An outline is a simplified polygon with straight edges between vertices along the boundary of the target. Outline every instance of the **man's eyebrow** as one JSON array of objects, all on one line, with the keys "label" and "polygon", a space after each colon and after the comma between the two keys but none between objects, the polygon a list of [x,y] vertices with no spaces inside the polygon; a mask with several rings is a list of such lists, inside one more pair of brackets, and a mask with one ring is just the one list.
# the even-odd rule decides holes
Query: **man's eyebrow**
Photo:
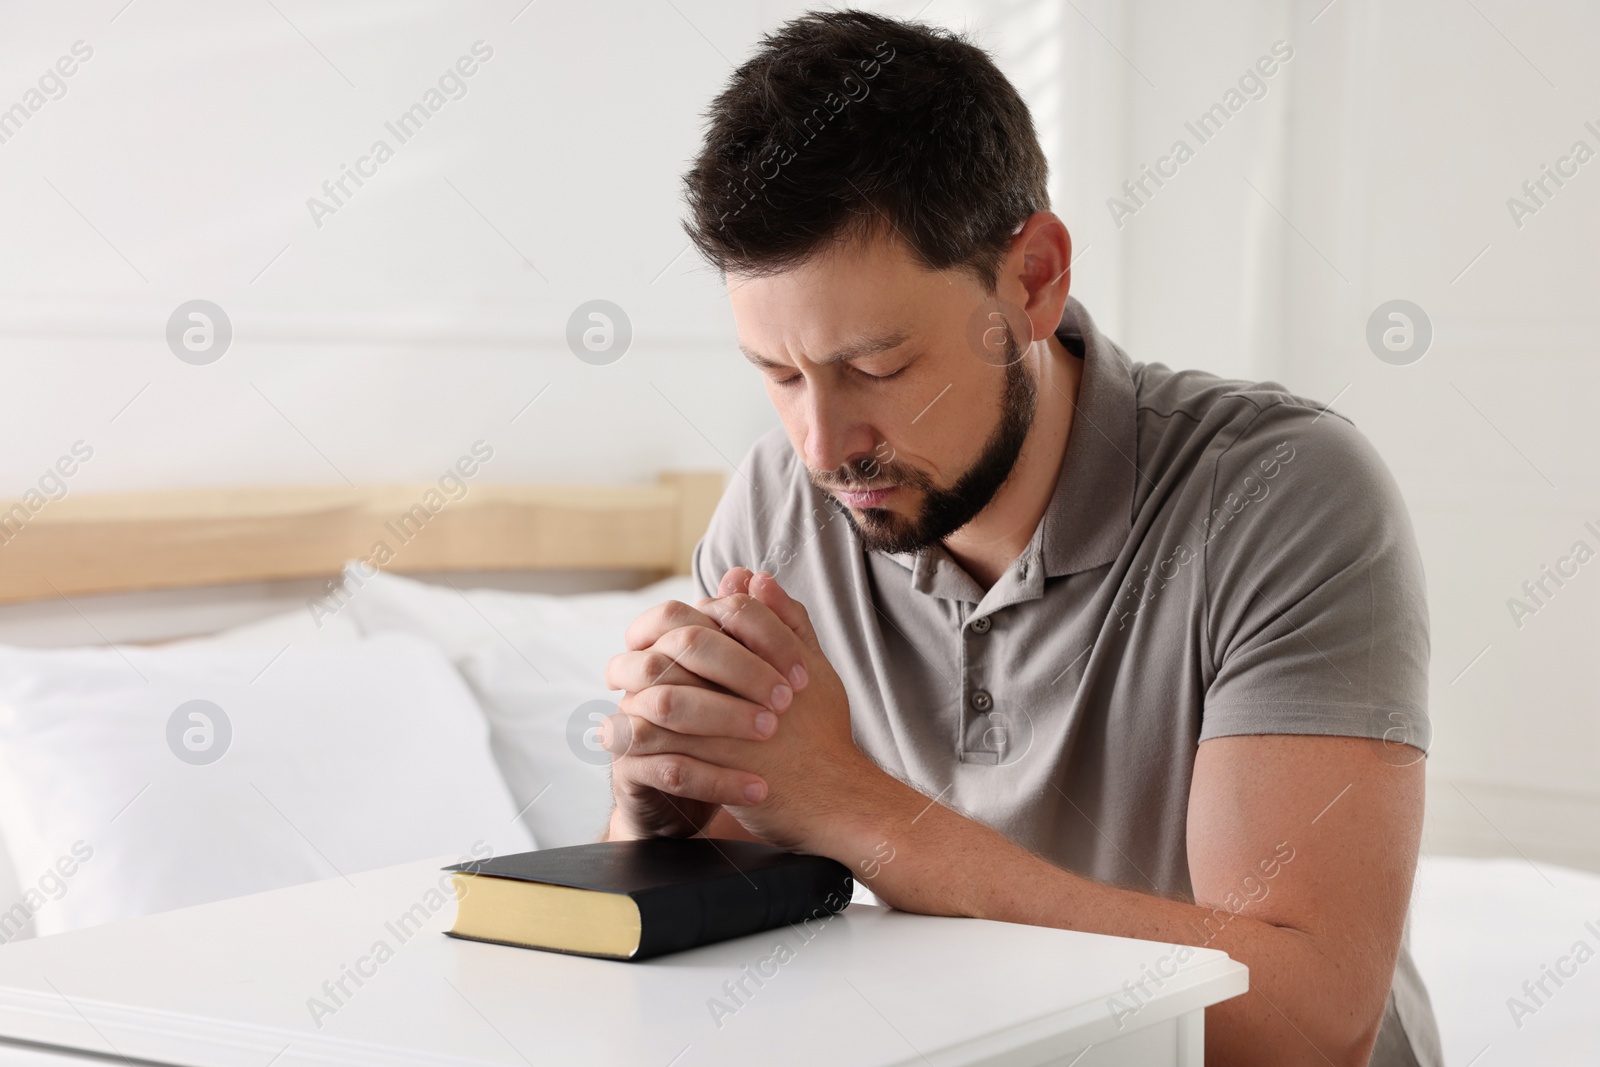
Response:
[{"label": "man's eyebrow", "polygon": [[[910,334],[902,329],[886,333],[859,338],[827,356],[813,361],[822,365],[853,359],[893,349],[907,342],[910,338]],[[763,370],[784,368],[788,366],[769,359],[753,351],[741,342],[738,347],[750,362]]]}]

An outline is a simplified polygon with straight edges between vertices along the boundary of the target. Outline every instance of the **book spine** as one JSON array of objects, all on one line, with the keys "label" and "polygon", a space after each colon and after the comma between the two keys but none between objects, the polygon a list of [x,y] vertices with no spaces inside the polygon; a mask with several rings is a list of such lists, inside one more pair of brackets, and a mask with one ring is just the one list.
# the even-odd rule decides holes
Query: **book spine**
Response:
[{"label": "book spine", "polygon": [[633,894],[641,915],[641,941],[632,959],[640,960],[833,914],[849,904],[854,884],[848,869],[835,861],[815,856],[815,863],[753,870],[705,881],[669,886]]}]

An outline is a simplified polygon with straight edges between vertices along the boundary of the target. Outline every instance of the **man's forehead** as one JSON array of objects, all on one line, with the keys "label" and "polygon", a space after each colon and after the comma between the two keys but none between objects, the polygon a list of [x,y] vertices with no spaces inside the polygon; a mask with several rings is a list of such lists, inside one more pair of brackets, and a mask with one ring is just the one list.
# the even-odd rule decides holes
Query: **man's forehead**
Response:
[{"label": "man's forehead", "polygon": [[852,275],[848,270],[824,279],[815,271],[797,271],[764,278],[728,279],[740,350],[756,365],[789,361],[799,356],[818,365],[858,358],[899,347],[917,337],[929,312],[929,296],[912,285],[892,283],[882,275]]},{"label": "man's forehead", "polygon": [[940,327],[938,321],[977,296],[974,280],[963,271],[929,269],[901,242],[882,235],[840,241],[784,270],[768,274],[728,272],[725,276],[742,352],[756,365],[789,364],[796,356],[821,364],[862,357],[898,347]]}]

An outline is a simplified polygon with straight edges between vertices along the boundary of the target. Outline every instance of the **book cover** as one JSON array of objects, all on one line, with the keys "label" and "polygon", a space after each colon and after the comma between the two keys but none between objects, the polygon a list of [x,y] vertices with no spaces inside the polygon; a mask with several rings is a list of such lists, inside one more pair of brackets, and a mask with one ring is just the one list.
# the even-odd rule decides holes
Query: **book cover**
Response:
[{"label": "book cover", "polygon": [[854,882],[847,868],[828,858],[793,853],[753,842],[696,838],[656,838],[639,840],[603,842],[523,853],[453,866],[459,909],[450,936],[566,953],[638,961],[837,912],[850,902]]}]

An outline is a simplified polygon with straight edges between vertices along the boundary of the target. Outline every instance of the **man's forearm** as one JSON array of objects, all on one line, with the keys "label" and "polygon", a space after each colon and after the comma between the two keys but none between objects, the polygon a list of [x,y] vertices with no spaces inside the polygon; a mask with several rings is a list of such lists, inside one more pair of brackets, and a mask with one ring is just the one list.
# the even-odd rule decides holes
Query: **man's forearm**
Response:
[{"label": "man's forearm", "polygon": [[[841,861],[886,904],[915,913],[970,917],[1220,949],[1250,968],[1251,992],[1207,1009],[1208,1061],[1223,1064],[1366,1064],[1379,1020],[1351,1010],[1362,999],[1359,983],[1340,969],[1308,932],[1235,913],[1096,883],[1051,864],[985,826],[931,801],[908,785],[884,776],[880,786],[848,800],[850,810],[836,811],[808,849]],[[702,830],[701,837],[761,841],[722,808]],[[1150,991],[1148,973],[1126,975],[1131,991],[1122,1000],[1133,1011]],[[603,840],[625,838],[614,811]]]},{"label": "man's forearm", "polygon": [[[1057,867],[1013,843],[995,831],[939,805],[904,785],[872,799],[844,831],[828,838],[822,851],[847,864],[886,904],[911,912],[981,918],[1221,949],[1250,968],[1251,992],[1207,1009],[1207,1062],[1230,1064],[1365,1064],[1380,1020],[1356,1018],[1350,1007],[1362,998],[1310,934],[1224,911],[1220,931],[1212,908],[1099,884]],[[1127,975],[1134,987],[1148,975]]]}]

